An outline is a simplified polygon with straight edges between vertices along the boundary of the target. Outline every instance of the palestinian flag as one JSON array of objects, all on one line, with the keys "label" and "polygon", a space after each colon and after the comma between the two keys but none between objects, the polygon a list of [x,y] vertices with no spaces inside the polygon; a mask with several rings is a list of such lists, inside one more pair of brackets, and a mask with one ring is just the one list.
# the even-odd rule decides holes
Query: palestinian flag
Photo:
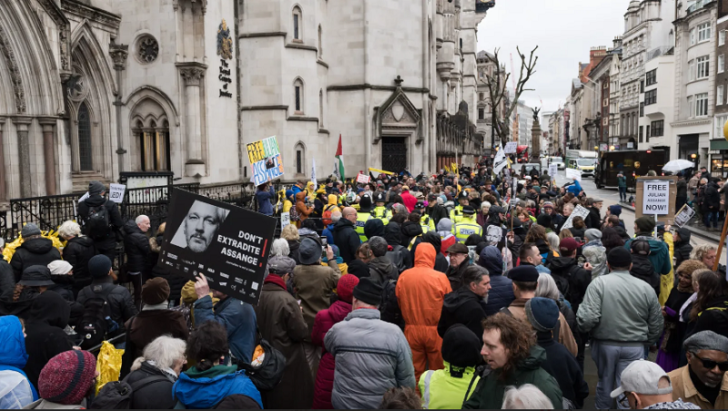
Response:
[{"label": "palestinian flag", "polygon": [[337,149],[335,157],[334,171],[334,175],[336,175],[340,181],[344,181],[345,177],[345,172],[343,159],[342,142],[341,135],[340,135]]}]

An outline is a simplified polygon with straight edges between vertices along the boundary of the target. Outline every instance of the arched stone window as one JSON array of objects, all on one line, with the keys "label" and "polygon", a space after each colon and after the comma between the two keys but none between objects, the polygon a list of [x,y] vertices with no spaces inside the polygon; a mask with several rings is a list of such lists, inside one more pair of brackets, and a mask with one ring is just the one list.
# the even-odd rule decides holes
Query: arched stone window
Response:
[{"label": "arched stone window", "polygon": [[132,115],[133,125],[132,131],[134,138],[132,145],[133,158],[132,163],[135,170],[142,171],[171,171],[170,128],[166,112],[157,101],[151,98],[147,98],[142,100],[134,106]]},{"label": "arched stone window", "polygon": [[86,102],[82,102],[78,109],[77,122],[78,148],[79,167],[81,171],[93,171],[93,159],[91,129],[91,116]]},{"label": "arched stone window", "polygon": [[305,148],[302,142],[298,142],[295,147],[295,167],[297,175],[305,174],[305,163],[306,165],[305,156]]},{"label": "arched stone window", "polygon": [[298,77],[294,82],[294,90],[293,96],[294,110],[294,114],[300,115],[304,115],[304,86],[303,81]]},{"label": "arched stone window", "polygon": [[300,7],[295,6],[292,13],[293,33],[293,40],[295,41],[302,42],[303,36],[303,24],[302,13]]},{"label": "arched stone window", "polygon": [[321,88],[319,95],[319,128],[324,128],[324,100],[323,91]]}]

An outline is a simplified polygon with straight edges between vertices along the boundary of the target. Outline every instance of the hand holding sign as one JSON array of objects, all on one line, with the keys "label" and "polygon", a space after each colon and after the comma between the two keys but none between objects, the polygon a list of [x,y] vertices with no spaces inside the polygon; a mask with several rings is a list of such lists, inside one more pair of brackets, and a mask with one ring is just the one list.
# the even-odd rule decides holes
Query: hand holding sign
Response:
[{"label": "hand holding sign", "polygon": [[195,290],[198,300],[210,294],[210,288],[206,276],[201,273],[196,277],[197,279],[194,285]]}]

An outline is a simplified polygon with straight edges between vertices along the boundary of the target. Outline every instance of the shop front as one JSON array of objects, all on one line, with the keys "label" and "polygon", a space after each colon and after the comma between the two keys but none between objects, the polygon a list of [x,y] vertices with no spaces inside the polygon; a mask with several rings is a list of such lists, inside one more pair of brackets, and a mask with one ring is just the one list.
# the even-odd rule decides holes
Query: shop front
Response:
[{"label": "shop front", "polygon": [[712,177],[723,179],[728,178],[728,142],[724,139],[715,139],[710,141],[710,172]]}]

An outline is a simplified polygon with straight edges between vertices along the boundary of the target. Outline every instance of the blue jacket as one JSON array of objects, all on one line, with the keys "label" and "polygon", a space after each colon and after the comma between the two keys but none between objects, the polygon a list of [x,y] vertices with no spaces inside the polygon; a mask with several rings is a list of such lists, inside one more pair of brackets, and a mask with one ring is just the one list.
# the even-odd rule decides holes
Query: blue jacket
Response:
[{"label": "blue jacket", "polygon": [[329,245],[335,245],[334,241],[333,232],[334,225],[332,222],[332,224],[325,227],[322,233],[322,235],[326,237]]},{"label": "blue jacket", "polygon": [[[25,341],[20,320],[15,316],[2,316],[0,319],[0,371],[13,371],[19,373],[28,382],[27,386],[31,392],[21,390],[23,387],[19,385],[14,390],[7,394],[9,401],[22,400],[27,396],[28,404],[39,399],[38,394],[32,384],[28,381],[23,369],[26,365],[28,358],[25,345]],[[6,408],[11,406],[11,403],[4,403],[5,395],[0,398],[0,408]],[[28,394],[32,394],[32,401],[28,395]]]},{"label": "blue jacket", "polygon": [[578,196],[581,191],[583,191],[583,190],[578,180],[574,180],[572,185],[570,185],[567,189],[567,191],[572,193],[576,196]]},{"label": "blue jacket", "polygon": [[503,276],[503,263],[500,251],[495,246],[487,246],[481,251],[478,265],[487,269],[489,273],[491,281],[491,289],[488,294],[488,298],[485,307],[486,316],[490,316],[495,314],[502,308],[508,307],[515,298],[512,287],[512,281],[508,278]]},{"label": "blue jacket", "polygon": [[230,349],[234,357],[239,360],[246,363],[250,363],[253,352],[255,348],[256,326],[257,328],[256,315],[253,306],[236,299],[229,297],[217,303],[214,308],[214,312],[211,298],[209,295],[197,300],[194,304],[194,311],[195,323],[199,325],[211,320],[224,325],[227,331]]},{"label": "blue jacket", "polygon": [[259,206],[258,212],[265,215],[269,216],[273,215],[273,207],[271,203],[271,199],[275,197],[275,192],[272,186],[269,191],[258,190],[255,195],[257,201]]},{"label": "blue jacket", "polygon": [[173,387],[173,394],[176,400],[189,409],[212,409],[225,398],[231,395],[240,394],[250,397],[258,403],[262,410],[263,406],[260,393],[244,371],[238,371],[236,366],[217,366],[205,371],[199,371],[194,367],[180,375]]},{"label": "blue jacket", "polygon": [[[648,242],[650,245],[650,254],[648,258],[652,264],[654,269],[657,274],[662,275],[669,274],[672,269],[672,265],[667,244],[651,237],[651,233],[638,233],[637,236],[644,236],[648,238]],[[626,250],[631,250],[631,244],[634,239],[634,237],[626,242],[624,246]]]}]

